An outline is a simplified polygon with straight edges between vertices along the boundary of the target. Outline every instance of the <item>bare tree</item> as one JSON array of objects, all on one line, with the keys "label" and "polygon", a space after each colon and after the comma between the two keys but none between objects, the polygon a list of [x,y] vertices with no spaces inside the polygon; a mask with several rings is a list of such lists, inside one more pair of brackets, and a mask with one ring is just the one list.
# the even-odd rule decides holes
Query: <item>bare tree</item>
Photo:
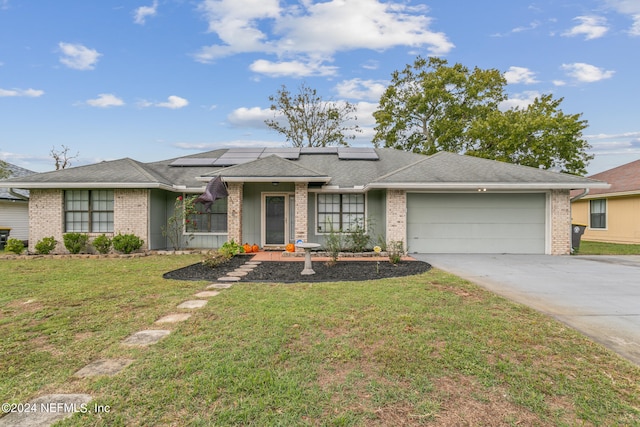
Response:
[{"label": "bare tree", "polygon": [[2,160],[0,160],[0,179],[3,179],[8,178],[11,176],[11,172],[8,167],[7,163]]},{"label": "bare tree", "polygon": [[56,170],[64,169],[71,166],[71,160],[79,157],[79,151],[74,156],[69,155],[70,148],[64,145],[62,145],[60,150],[57,150],[55,146],[50,150],[50,156],[55,160],[55,166]]}]

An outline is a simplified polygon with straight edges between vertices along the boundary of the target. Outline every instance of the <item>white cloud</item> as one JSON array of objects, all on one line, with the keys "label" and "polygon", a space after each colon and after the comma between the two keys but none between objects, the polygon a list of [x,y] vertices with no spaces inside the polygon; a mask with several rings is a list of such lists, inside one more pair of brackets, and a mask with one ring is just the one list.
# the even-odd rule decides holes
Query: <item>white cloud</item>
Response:
[{"label": "white cloud", "polygon": [[633,36],[640,36],[640,14],[638,14],[632,16],[633,20],[633,23],[629,31],[629,34]]},{"label": "white cloud", "polygon": [[134,21],[136,24],[145,25],[147,17],[155,16],[157,13],[158,1],[154,0],[152,6],[142,6],[134,10]]},{"label": "white cloud", "polygon": [[91,70],[95,68],[95,65],[99,58],[102,54],[93,49],[90,49],[80,44],[76,44],[60,42],[58,45],[63,56],[60,58],[60,62],[72,69],[83,70]]},{"label": "white cloud", "polygon": [[378,80],[364,80],[357,78],[353,79],[340,82],[336,86],[336,90],[340,98],[369,100],[378,101],[388,86],[389,82]]},{"label": "white cloud", "polygon": [[525,91],[525,92],[514,94],[510,96],[507,100],[500,102],[499,109],[503,111],[515,108],[525,109],[535,101],[535,99],[540,97],[542,95],[537,91]]},{"label": "white cloud", "polygon": [[584,63],[574,63],[570,64],[562,64],[561,68],[566,71],[569,76],[579,82],[590,83],[610,78],[614,75],[615,71],[609,70],[605,70],[596,66]]},{"label": "white cloud", "polygon": [[246,148],[253,147],[259,148],[270,147],[283,147],[284,145],[282,141],[252,140],[239,139],[241,140],[233,140],[222,142],[207,142],[199,143],[179,142],[172,145],[177,148],[186,150],[203,151],[227,148],[231,148],[242,147]]},{"label": "white cloud", "polygon": [[605,18],[597,16],[579,16],[573,19],[580,22],[580,23],[561,35],[570,37],[584,35],[586,40],[596,39],[602,37],[608,30],[607,22]]},{"label": "white cloud", "polygon": [[[274,63],[267,61],[253,63],[257,73],[263,69],[272,75],[280,76],[286,67],[282,66],[277,73],[273,72],[274,64],[297,65],[310,65],[320,69],[310,74],[306,69],[304,75],[324,75],[334,67],[326,67],[322,62],[331,61],[334,53],[359,49],[383,50],[399,46],[408,46],[416,48],[425,48],[432,55],[447,54],[454,46],[443,33],[430,31],[431,21],[425,6],[410,6],[402,2],[383,2],[379,0],[333,0],[317,3],[305,0],[294,6],[280,7],[279,0],[204,0],[199,8],[205,15],[209,24],[209,30],[218,36],[220,43],[202,48],[194,57],[201,62],[210,62],[223,57],[240,53],[258,52],[277,55],[281,61]],[[300,68],[290,67],[294,75],[300,75]],[[303,61],[298,60],[299,55],[307,59]]]},{"label": "white cloud", "polygon": [[539,82],[535,77],[535,73],[527,68],[514,66],[511,66],[508,71],[503,74],[508,84],[534,84]]},{"label": "white cloud", "polygon": [[155,106],[164,108],[175,109],[179,109],[185,107],[189,104],[188,100],[180,97],[172,95],[173,96],[169,96],[167,102],[163,102],[155,104]]},{"label": "white cloud", "polygon": [[112,94],[99,94],[98,97],[99,98],[87,100],[86,104],[94,107],[105,108],[117,106],[122,106],[125,104],[123,100]]},{"label": "white cloud", "polygon": [[267,60],[261,59],[253,62],[250,66],[251,71],[273,77],[289,76],[296,77],[319,76],[330,76],[335,75],[337,71],[337,67],[324,65],[319,61],[310,61],[304,62],[296,60],[292,61],[273,62]]},{"label": "white cloud", "polygon": [[640,2],[637,0],[605,0],[607,4],[619,13],[630,16],[633,22],[628,32],[632,36],[640,36]]},{"label": "white cloud", "polygon": [[268,119],[272,119],[274,115],[274,111],[270,110],[269,108],[265,109],[258,107],[252,107],[250,108],[243,107],[235,109],[227,117],[228,122],[233,126],[242,127],[266,128],[264,121]]},{"label": "white cloud", "polygon": [[28,89],[4,89],[0,88],[0,97],[39,97],[46,93],[42,90],[38,90],[30,88]]}]

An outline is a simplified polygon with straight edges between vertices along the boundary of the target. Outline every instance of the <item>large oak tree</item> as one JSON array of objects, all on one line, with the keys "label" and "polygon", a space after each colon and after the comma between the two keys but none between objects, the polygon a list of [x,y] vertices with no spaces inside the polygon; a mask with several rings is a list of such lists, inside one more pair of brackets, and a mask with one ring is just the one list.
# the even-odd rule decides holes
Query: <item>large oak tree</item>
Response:
[{"label": "large oak tree", "polygon": [[377,124],[373,144],[426,154],[432,154],[438,151],[450,151],[535,167],[553,168],[575,174],[584,174],[588,162],[592,157],[585,152],[590,146],[581,136],[588,123],[579,114],[565,115],[559,107],[563,99],[553,99],[551,95],[542,95],[526,108],[513,108],[505,111],[499,110],[499,105],[508,98],[505,93],[506,79],[497,69],[482,70],[477,67],[471,70],[460,64],[449,66],[447,60],[432,57],[428,59],[418,57],[413,64],[393,73],[391,83],[381,97],[378,110],[374,114]]}]

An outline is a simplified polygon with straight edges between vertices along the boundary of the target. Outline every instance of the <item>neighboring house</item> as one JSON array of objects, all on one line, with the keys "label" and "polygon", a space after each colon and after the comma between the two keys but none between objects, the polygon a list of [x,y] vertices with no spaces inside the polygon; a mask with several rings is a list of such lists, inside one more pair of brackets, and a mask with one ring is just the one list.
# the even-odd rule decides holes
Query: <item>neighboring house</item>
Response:
[{"label": "neighboring house", "polygon": [[428,156],[390,149],[325,147],[321,148],[238,148],[222,149],[158,162],[142,163],[128,158],[34,175],[1,184],[30,190],[30,248],[43,237],[53,236],[61,242],[63,233],[73,231],[88,232],[92,237],[101,234],[134,233],[145,241],[145,249],[163,249],[171,246],[161,229],[173,214],[176,197],[201,194],[210,179],[221,176],[227,186],[228,197],[216,201],[210,211],[189,218],[197,227],[190,242],[191,248],[217,248],[227,241],[255,243],[266,249],[279,249],[289,242],[302,241],[323,243],[331,228],[346,230],[363,224],[374,241],[402,241],[410,252],[511,253],[570,254],[570,189],[605,188],[607,183],[575,176],[444,152]]},{"label": "neighboring house", "polygon": [[[29,239],[29,225],[28,206],[29,192],[25,190],[21,190],[10,187],[0,187],[0,229],[10,229],[10,237],[25,241]],[[7,167],[11,174],[9,178],[20,178],[36,173],[34,172],[5,162]]]},{"label": "neighboring house", "polygon": [[581,192],[573,192],[572,215],[573,222],[586,225],[586,229],[582,239],[592,241],[633,244],[640,244],[640,159],[594,175],[589,178],[606,181],[612,185],[607,189],[592,189],[585,195]]}]

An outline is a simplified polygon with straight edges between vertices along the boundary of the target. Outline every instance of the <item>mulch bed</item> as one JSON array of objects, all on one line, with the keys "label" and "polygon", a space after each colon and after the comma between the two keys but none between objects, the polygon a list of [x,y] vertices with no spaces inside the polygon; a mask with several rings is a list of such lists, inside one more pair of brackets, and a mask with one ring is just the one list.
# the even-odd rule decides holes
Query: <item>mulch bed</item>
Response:
[{"label": "mulch bed", "polygon": [[[394,266],[385,259],[378,264],[374,261],[339,261],[333,265],[329,265],[324,261],[313,261],[313,268],[316,274],[305,276],[300,275],[304,265],[303,261],[295,262],[291,261],[287,262],[265,261],[240,280],[246,282],[267,282],[290,283],[300,282],[355,281],[372,280],[413,275],[419,274],[427,271],[431,268],[430,264],[420,261],[402,261]],[[226,263],[215,268],[207,267],[199,263],[166,273],[163,277],[167,279],[184,280],[207,280],[214,281],[232,271],[251,259],[246,256],[236,256]]]}]

